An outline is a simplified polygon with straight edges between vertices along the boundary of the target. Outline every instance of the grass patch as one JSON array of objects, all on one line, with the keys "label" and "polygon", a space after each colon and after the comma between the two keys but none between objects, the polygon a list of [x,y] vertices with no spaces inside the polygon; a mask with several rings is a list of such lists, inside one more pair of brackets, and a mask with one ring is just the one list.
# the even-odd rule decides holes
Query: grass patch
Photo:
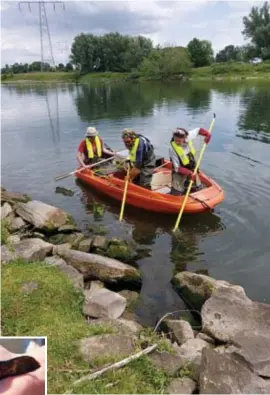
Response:
[{"label": "grass patch", "polygon": [[[75,290],[70,280],[55,267],[51,267],[41,262],[26,263],[20,259],[2,267],[2,334],[6,336],[48,336],[48,393],[56,394],[65,392],[72,387],[71,383],[83,375],[74,371],[89,369],[89,364],[82,359],[79,353],[75,342],[81,338],[114,332],[113,328],[105,325],[88,325],[82,314],[83,295],[81,291]],[[111,372],[92,382],[86,382],[77,387],[73,393],[163,393],[168,380],[166,374],[153,367],[150,360],[145,357],[117,371]],[[22,290],[22,286],[29,281],[37,283],[38,287],[28,294]],[[97,360],[92,362],[97,364],[114,361],[111,359],[105,360]]]},{"label": "grass patch", "polygon": [[98,72],[94,73],[89,73],[85,75],[80,78],[80,83],[89,83],[96,80],[107,81],[122,81],[129,76],[130,73],[118,72]]},{"label": "grass patch", "polygon": [[29,82],[33,81],[34,82],[72,82],[76,80],[76,77],[74,72],[30,72],[32,73],[13,74],[7,75],[4,80],[4,78],[2,78],[1,82],[4,83],[8,83]]},{"label": "grass patch", "polygon": [[191,80],[210,79],[225,79],[229,80],[242,79],[270,79],[270,62],[262,62],[261,64],[255,65],[247,63],[239,62],[227,62],[225,63],[217,63],[210,66],[203,67],[197,68],[193,68],[191,72]]},{"label": "grass patch", "polygon": [[9,219],[6,218],[1,221],[1,244],[7,244],[8,242],[7,240],[11,233],[10,232],[11,223]]}]

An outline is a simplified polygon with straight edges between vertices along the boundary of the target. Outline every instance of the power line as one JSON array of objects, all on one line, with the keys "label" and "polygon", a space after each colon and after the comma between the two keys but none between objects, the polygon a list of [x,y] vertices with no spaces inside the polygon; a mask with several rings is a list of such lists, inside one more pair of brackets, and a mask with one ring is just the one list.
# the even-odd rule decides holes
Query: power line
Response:
[{"label": "power line", "polygon": [[[53,5],[54,12],[56,9],[56,4],[61,5],[63,10],[65,10],[65,6],[64,2],[60,1],[35,1],[21,1],[18,3],[20,12],[22,10],[21,5],[26,4],[28,5],[28,10],[32,13],[31,5],[38,4],[39,18],[39,23],[40,45],[41,67],[41,71],[44,71],[45,63],[52,64],[55,68],[55,63],[52,46],[48,18],[47,19],[46,5]],[[46,38],[49,45],[49,55],[47,59],[45,56],[45,42]]]}]

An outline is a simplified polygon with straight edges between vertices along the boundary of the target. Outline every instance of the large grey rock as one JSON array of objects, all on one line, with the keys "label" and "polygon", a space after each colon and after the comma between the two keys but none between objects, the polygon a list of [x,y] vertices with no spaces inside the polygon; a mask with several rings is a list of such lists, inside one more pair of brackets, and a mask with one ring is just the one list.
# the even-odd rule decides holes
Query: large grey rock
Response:
[{"label": "large grey rock", "polygon": [[130,355],[134,352],[135,346],[135,339],[131,336],[126,336],[115,334],[107,334],[105,335],[100,335],[88,338],[81,339],[78,343],[80,352],[84,359],[88,362],[93,362],[94,359],[99,358],[104,358],[108,357],[112,358],[116,358],[120,360]]},{"label": "large grey rock", "polygon": [[58,255],[58,251],[65,249],[70,249],[72,248],[70,244],[68,243],[64,243],[59,245],[53,246],[53,255]]},{"label": "large grey rock", "polygon": [[79,288],[83,288],[84,286],[84,280],[82,274],[79,273],[75,268],[70,265],[67,264],[63,259],[56,256],[51,256],[53,257],[48,257],[44,260],[47,264],[58,267],[61,271],[67,275],[73,283],[75,287]]},{"label": "large grey rock", "polygon": [[119,280],[128,281],[140,281],[140,275],[138,270],[128,265],[116,260],[106,257],[95,254],[92,254],[79,251],[71,250],[64,248],[60,246],[56,247],[53,252],[60,256],[69,264],[73,266],[78,270],[84,275],[85,279],[98,279],[102,281],[109,282],[115,282]]},{"label": "large grey rock", "polygon": [[220,289],[233,289],[241,295],[245,295],[245,291],[242,287],[237,285],[233,285],[225,281],[220,280],[216,280],[208,276],[186,271],[184,271],[177,274],[173,279],[173,283],[176,289],[176,290],[181,289],[181,293],[198,309],[200,309],[205,301],[210,297],[215,290]]},{"label": "large grey rock", "polygon": [[32,199],[28,196],[28,195],[15,192],[9,192],[5,190],[1,190],[1,201],[10,203],[12,205],[16,204],[18,202],[27,202]]},{"label": "large grey rock", "polygon": [[172,341],[176,341],[179,345],[181,345],[187,341],[193,339],[194,339],[194,334],[191,326],[187,321],[183,320],[169,320],[169,319],[164,321],[164,325],[169,333],[172,340]]},{"label": "large grey rock", "polygon": [[171,394],[191,394],[195,391],[197,386],[196,382],[191,379],[187,377],[183,377],[185,378],[176,378],[172,380],[167,388],[166,393]]},{"label": "large grey rock", "polygon": [[17,214],[22,217],[25,221],[30,223],[37,228],[43,229],[51,231],[57,229],[68,222],[68,214],[62,210],[53,206],[44,203],[39,201],[31,201],[27,203],[18,203],[16,209]]},{"label": "large grey rock", "polygon": [[200,339],[205,341],[209,343],[214,345],[215,344],[215,340],[211,337],[205,334],[205,333],[200,332],[196,335],[196,339]]},{"label": "large grey rock", "polygon": [[149,355],[150,360],[151,360],[153,365],[165,371],[168,375],[173,376],[185,365],[185,363],[182,358],[178,355],[175,355],[170,353],[166,351],[155,351]]},{"label": "large grey rock", "polygon": [[108,242],[105,236],[97,235],[99,236],[95,236],[92,242],[92,247],[96,249],[100,249],[102,250],[106,249]]},{"label": "large grey rock", "polygon": [[72,224],[65,224],[67,225],[60,226],[58,230],[59,232],[64,233],[70,233],[74,232],[78,230],[77,226]]},{"label": "large grey rock", "polygon": [[204,349],[202,355],[200,378],[200,393],[205,394],[266,394],[270,392],[270,387],[268,383],[253,372],[249,363],[245,361],[242,357],[236,354],[221,354],[209,349]]},{"label": "large grey rock", "polygon": [[194,362],[196,359],[196,363],[200,363],[203,348],[210,348],[211,346],[209,343],[203,340],[199,339],[192,339],[187,341],[183,344],[183,345],[179,347],[178,355],[180,355],[187,365],[187,363],[189,363]]},{"label": "large grey rock", "polygon": [[80,251],[89,253],[90,251],[90,249],[92,244],[92,240],[93,239],[90,238],[86,239],[80,242],[78,246],[78,250]]},{"label": "large grey rock", "polygon": [[85,298],[83,308],[83,313],[88,316],[98,318],[107,317],[112,319],[116,319],[120,317],[124,311],[126,306],[126,299],[116,293],[104,288],[96,289],[93,292],[90,287],[90,290],[86,290],[84,293]]},{"label": "large grey rock", "polygon": [[1,208],[0,206],[1,214],[1,218],[2,220],[6,218],[7,216],[11,214],[13,210],[12,209],[12,208],[10,204],[6,202]]},{"label": "large grey rock", "polygon": [[17,259],[21,258],[28,262],[33,261],[44,260],[44,258],[52,252],[52,245],[40,239],[36,238],[32,238],[28,239],[23,239],[18,243],[14,243],[12,247],[11,255],[9,255],[5,249],[4,254],[3,261],[8,263],[10,256],[13,259]]},{"label": "large grey rock", "polygon": [[270,349],[270,305],[257,302],[253,302],[245,295],[232,288],[224,288],[216,291],[205,303],[202,310],[202,315],[203,331],[216,339],[233,344],[238,348],[238,353],[243,356],[253,365],[256,372],[261,375],[270,377],[270,352],[267,351]]},{"label": "large grey rock", "polygon": [[1,263],[5,264],[11,262],[15,257],[14,252],[10,251],[7,245],[1,245]]},{"label": "large grey rock", "polygon": [[15,217],[11,220],[11,225],[10,227],[11,231],[14,231],[12,232],[23,229],[26,226],[26,222],[20,217]]}]

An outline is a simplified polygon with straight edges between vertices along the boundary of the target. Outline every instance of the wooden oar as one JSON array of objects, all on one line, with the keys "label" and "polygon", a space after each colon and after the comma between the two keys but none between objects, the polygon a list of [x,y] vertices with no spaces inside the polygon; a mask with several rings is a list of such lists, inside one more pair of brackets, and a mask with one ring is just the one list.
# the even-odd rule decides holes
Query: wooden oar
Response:
[{"label": "wooden oar", "polygon": [[72,172],[68,173],[64,173],[59,175],[53,180],[58,181],[60,180],[68,177],[87,168],[89,169],[104,163],[109,161],[113,159],[118,155],[122,153],[121,152],[125,152],[126,151],[122,151],[118,152],[117,153],[117,154],[111,157],[100,161],[91,165],[87,165],[86,167],[83,167]]},{"label": "wooden oar", "polygon": [[[185,197],[183,203],[181,206],[175,225],[173,232],[176,232],[179,226],[182,215],[184,211],[185,206],[189,195],[194,181],[191,178]],[[205,142],[204,144],[201,151],[195,168],[193,174],[196,175],[199,167],[205,150],[207,145]],[[209,133],[211,133],[213,128],[216,116],[217,115],[213,114],[213,119],[209,128]]]},{"label": "wooden oar", "polygon": [[125,185],[124,190],[123,197],[122,201],[120,214],[119,221],[121,222],[123,218],[124,210],[126,199],[127,192],[129,180],[130,169],[130,165],[128,162],[128,167],[127,172]]}]

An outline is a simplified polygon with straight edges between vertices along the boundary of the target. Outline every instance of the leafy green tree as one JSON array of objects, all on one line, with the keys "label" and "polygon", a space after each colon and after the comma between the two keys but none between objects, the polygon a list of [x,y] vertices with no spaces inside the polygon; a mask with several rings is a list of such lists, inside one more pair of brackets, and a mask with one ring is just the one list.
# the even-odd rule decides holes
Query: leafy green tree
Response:
[{"label": "leafy green tree", "polygon": [[238,61],[242,61],[243,59],[243,52],[241,47],[239,47],[232,45],[228,45],[222,50],[217,53],[216,58],[216,62],[221,62]]},{"label": "leafy green tree", "polygon": [[71,62],[68,62],[65,67],[65,71],[70,72],[68,71],[73,71],[73,67]]},{"label": "leafy green tree", "polygon": [[258,51],[260,56],[265,60],[270,58],[270,5],[266,1],[262,7],[252,7],[251,11],[249,15],[243,18],[244,29],[242,33],[243,33],[245,37],[251,39],[251,42],[255,47]]},{"label": "leafy green tree", "polygon": [[166,48],[157,48],[152,51],[149,56],[144,59],[141,65],[140,69],[143,74],[147,76],[156,76],[154,77],[165,79],[174,75],[181,74],[185,74],[189,71],[191,67],[191,63],[187,52],[185,48],[179,47],[168,47]]},{"label": "leafy green tree", "polygon": [[152,41],[142,36],[135,37],[125,36],[118,33],[109,33],[102,36],[95,36],[91,34],[81,34],[75,37],[72,45],[70,58],[72,63],[83,72],[102,71],[128,72],[134,69],[138,68],[144,57],[148,55],[153,48]]},{"label": "leafy green tree", "polygon": [[60,71],[64,71],[65,67],[63,63],[59,63],[58,66],[58,70]]},{"label": "leafy green tree", "polygon": [[200,67],[207,66],[211,64],[213,60],[213,51],[211,42],[206,40],[200,40],[196,38],[195,38],[189,42],[187,46],[191,61],[192,61],[194,67]]}]

